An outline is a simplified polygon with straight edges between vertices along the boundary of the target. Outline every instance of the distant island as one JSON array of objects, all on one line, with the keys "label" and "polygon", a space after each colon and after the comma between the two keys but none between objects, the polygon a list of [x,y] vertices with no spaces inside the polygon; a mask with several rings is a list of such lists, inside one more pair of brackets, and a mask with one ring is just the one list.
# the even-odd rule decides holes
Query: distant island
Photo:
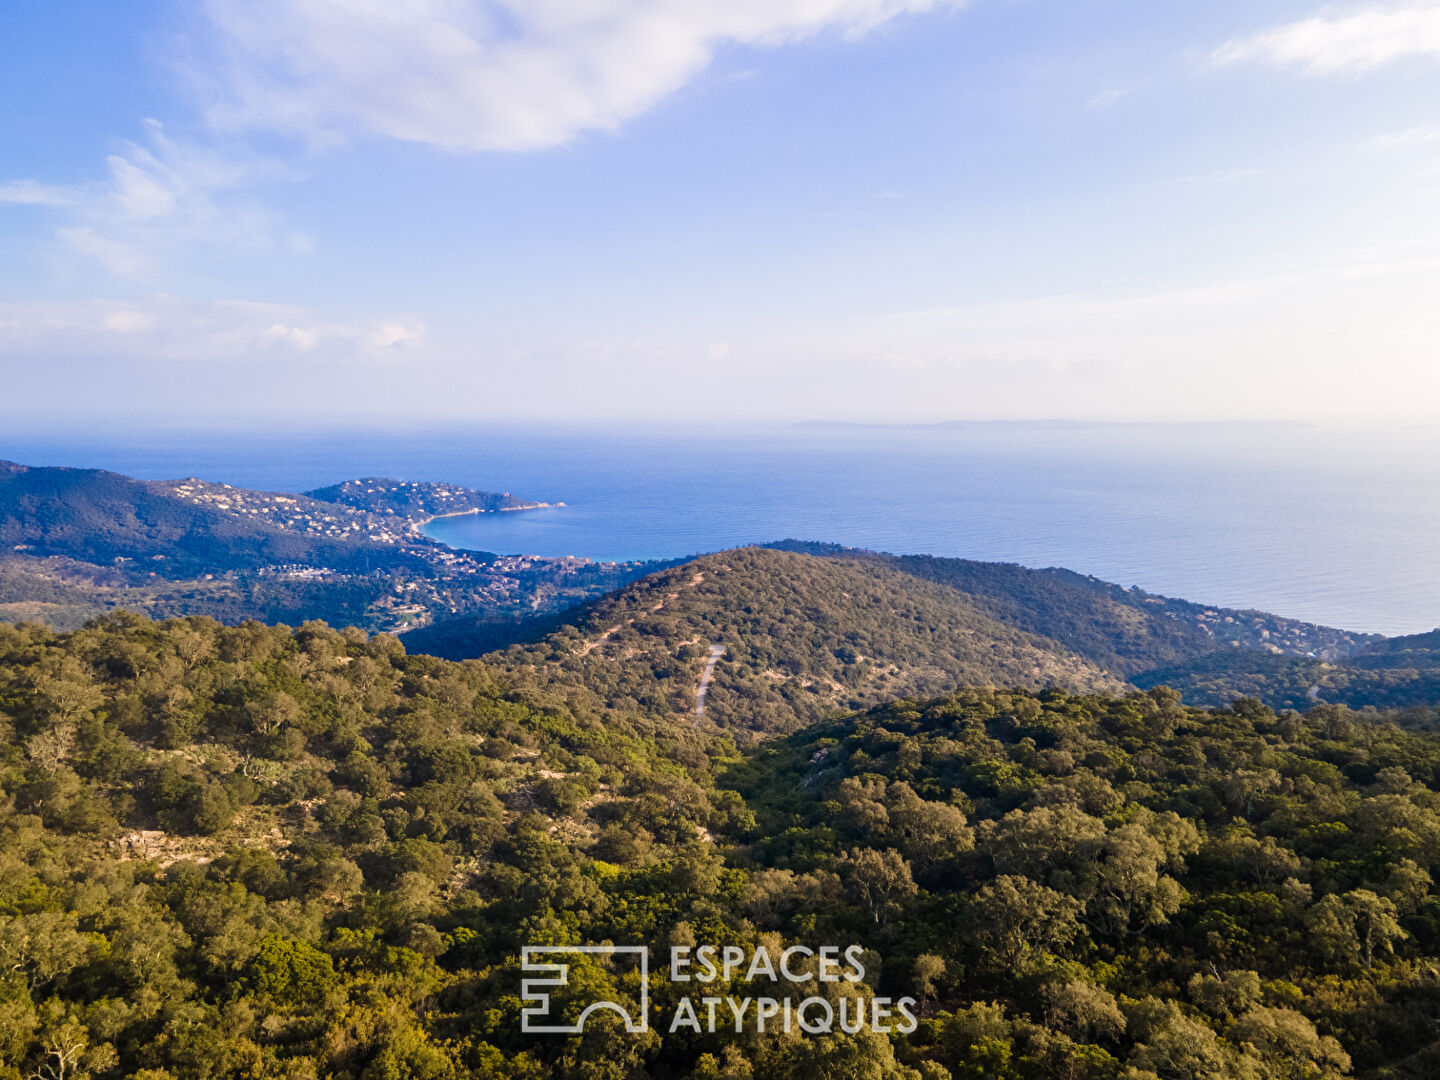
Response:
[{"label": "distant island", "polygon": [[796,422],[791,426],[798,429],[839,430],[858,429],[903,430],[973,430],[1063,431],[1160,429],[1273,430],[1312,430],[1317,425],[1301,421],[1278,421],[1230,420],[1208,421],[1104,421],[1056,418],[1050,419],[960,420],[930,422],[907,422],[828,420],[809,420]]}]

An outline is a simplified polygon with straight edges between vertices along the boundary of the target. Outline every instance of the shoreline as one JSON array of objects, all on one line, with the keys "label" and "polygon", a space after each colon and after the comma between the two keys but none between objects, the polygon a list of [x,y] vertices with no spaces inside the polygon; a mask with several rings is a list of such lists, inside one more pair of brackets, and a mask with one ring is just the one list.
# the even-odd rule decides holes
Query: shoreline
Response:
[{"label": "shoreline", "polygon": [[440,520],[509,512],[520,512],[547,509],[563,508],[567,505],[563,501],[555,503],[541,502],[512,507],[502,507],[492,511],[475,508],[430,516],[421,520],[412,521],[410,526],[413,534],[439,544],[453,551],[465,551],[469,549],[458,548],[444,540],[434,536],[425,531],[429,525]]},{"label": "shoreline", "polygon": [[501,507],[491,511],[475,508],[443,514],[438,514],[422,519],[412,521],[411,526],[417,531],[423,530],[427,526],[435,521],[468,516],[477,516],[490,513],[519,512],[541,509],[561,508],[567,506],[563,501],[558,503],[541,502],[511,507]]}]

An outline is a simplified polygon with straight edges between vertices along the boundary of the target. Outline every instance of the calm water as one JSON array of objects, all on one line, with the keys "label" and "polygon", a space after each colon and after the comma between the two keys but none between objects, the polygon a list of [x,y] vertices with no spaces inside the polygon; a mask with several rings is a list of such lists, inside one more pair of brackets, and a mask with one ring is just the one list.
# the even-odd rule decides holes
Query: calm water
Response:
[{"label": "calm water", "polygon": [[438,521],[428,531],[453,546],[512,553],[573,554],[608,560],[671,557],[789,536],[881,549],[1067,567],[1128,585],[1217,605],[1251,607],[1358,630],[1410,634],[1440,625],[1440,428],[1393,431],[1189,428],[887,430],[765,430],[647,434],[623,428],[581,431],[487,426],[471,430],[303,435],[91,434],[79,437],[0,435],[0,456],[28,463],[103,467],[153,480],[189,475],[251,487],[295,491],[362,475],[449,481],[567,505],[558,509]]}]

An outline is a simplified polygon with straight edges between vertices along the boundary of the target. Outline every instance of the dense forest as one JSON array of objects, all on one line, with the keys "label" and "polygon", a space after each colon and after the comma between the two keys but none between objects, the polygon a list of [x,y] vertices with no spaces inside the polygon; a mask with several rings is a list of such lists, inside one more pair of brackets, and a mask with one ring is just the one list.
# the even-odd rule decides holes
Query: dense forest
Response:
[{"label": "dense forest", "polygon": [[1240,696],[1254,696],[1277,708],[1304,709],[1318,703],[1341,703],[1356,707],[1399,709],[1430,705],[1440,700],[1440,657],[1422,650],[1406,651],[1405,646],[1420,639],[1436,637],[1434,633],[1387,640],[1381,647],[1396,650],[1388,654],[1364,651],[1337,663],[1309,657],[1277,656],[1236,649],[1219,650],[1185,664],[1155,669],[1136,676],[1131,680],[1141,687],[1167,685],[1182,692],[1187,700],[1203,702],[1228,701]]},{"label": "dense forest", "polygon": [[1018,565],[922,555],[898,556],[829,544],[789,540],[766,546],[880,568],[949,586],[992,619],[1050,638],[1125,678],[1169,664],[1178,664],[1222,648],[1332,659],[1347,655],[1381,640],[1378,635],[1353,632],[1290,619],[1262,611],[1218,608],[1129,588],[1062,568],[1034,569]]},{"label": "dense forest", "polygon": [[[1165,689],[1111,696],[975,689],[825,719],[779,740],[739,747],[721,727],[606,706],[585,687],[483,664],[407,655],[396,638],[310,624],[294,629],[189,618],[160,623],[115,613],[74,634],[0,625],[0,1077],[692,1078],[1101,1078],[1159,1080],[1435,1076],[1440,1060],[1440,738],[1381,714],[1328,705],[1278,714],[1250,699],[1223,710],[1190,708]],[[919,1027],[912,1036],[743,1030],[626,1033],[611,1014],[598,1014],[580,1037],[520,1033],[520,946],[609,942],[650,946],[853,944],[865,950],[864,992],[916,998]],[[634,998],[626,971],[579,963],[561,1012],[599,995]],[[663,1018],[680,990],[660,972],[651,1009]],[[753,994],[738,972],[725,991]]]}]

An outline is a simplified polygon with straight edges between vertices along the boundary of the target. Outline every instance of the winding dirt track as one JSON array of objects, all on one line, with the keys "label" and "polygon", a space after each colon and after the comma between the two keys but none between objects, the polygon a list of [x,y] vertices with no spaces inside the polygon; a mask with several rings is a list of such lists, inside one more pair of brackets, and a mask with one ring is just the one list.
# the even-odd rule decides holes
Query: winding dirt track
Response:
[{"label": "winding dirt track", "polygon": [[697,689],[695,714],[697,719],[703,718],[705,710],[705,700],[717,661],[726,651],[724,645],[718,644],[711,644],[709,656]]},{"label": "winding dirt track", "polygon": [[[594,639],[589,641],[579,649],[577,655],[583,657],[589,655],[621,630],[623,624],[617,624],[606,629]],[[650,608],[651,613],[661,611],[669,600],[679,599],[679,592],[667,594]],[[695,572],[684,587],[693,588],[705,579],[705,572]],[[628,618],[624,625],[633,624],[635,618]]]}]

